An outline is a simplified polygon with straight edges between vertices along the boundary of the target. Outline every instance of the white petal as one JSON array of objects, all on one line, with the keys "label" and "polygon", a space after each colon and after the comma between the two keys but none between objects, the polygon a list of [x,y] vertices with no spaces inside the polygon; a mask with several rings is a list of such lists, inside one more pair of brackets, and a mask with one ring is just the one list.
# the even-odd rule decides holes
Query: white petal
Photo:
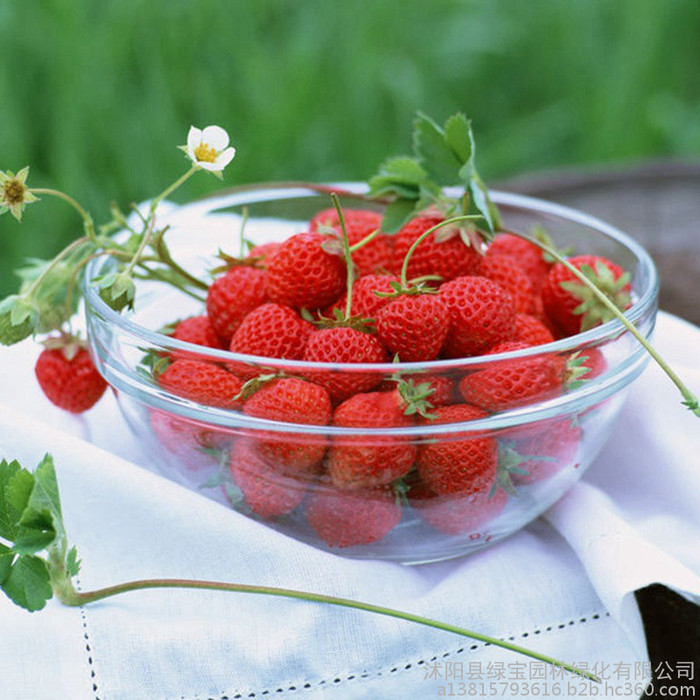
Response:
[{"label": "white petal", "polygon": [[207,144],[217,152],[222,151],[229,145],[229,135],[224,129],[218,126],[213,125],[205,127],[201,136],[201,141]]},{"label": "white petal", "polygon": [[234,147],[229,147],[220,153],[215,160],[215,162],[219,167],[221,169],[225,168],[232,160],[234,158],[236,151]]},{"label": "white petal", "polygon": [[187,142],[187,152],[190,158],[194,161],[196,161],[194,154],[195,148],[201,143],[202,139],[202,130],[199,129],[193,126],[191,126],[188,133]]},{"label": "white petal", "polygon": [[213,162],[198,161],[197,164],[202,169],[212,172],[217,172],[222,170],[224,166],[220,165],[217,161]]}]

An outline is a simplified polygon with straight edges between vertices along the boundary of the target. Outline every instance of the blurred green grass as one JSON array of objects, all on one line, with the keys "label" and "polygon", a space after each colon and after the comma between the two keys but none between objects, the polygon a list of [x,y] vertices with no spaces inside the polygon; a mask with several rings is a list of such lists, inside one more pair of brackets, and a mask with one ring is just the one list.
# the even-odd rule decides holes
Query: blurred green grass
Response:
[{"label": "blurred green grass", "polygon": [[[228,129],[239,155],[226,172],[226,185],[278,179],[335,180],[367,179],[383,158],[410,150],[411,117],[420,109],[440,120],[461,109],[474,120],[480,169],[487,181],[521,172],[558,166],[623,162],[657,156],[700,156],[700,4],[695,0],[532,0],[331,1],[323,0],[167,0],[96,2],[92,0],[0,0],[0,169],[18,170],[29,163],[31,186],[56,187],[77,197],[101,222],[107,218],[110,200],[126,204],[157,194],[187,166],[175,146],[184,142],[189,125],[219,124]],[[17,287],[12,271],[25,256],[49,257],[80,230],[80,222],[63,203],[49,201],[28,208],[21,226],[8,215],[0,218],[0,297]],[[176,195],[184,200],[220,187],[217,181],[200,175]]]}]

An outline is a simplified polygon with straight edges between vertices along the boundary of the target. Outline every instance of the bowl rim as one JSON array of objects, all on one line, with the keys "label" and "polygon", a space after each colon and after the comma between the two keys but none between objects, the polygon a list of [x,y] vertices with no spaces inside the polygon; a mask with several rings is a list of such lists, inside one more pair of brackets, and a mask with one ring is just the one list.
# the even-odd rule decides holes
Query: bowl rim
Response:
[{"label": "bowl rim", "polygon": [[[227,349],[209,348],[176,339],[140,325],[107,305],[90,282],[97,268],[110,255],[106,253],[94,258],[86,265],[83,276],[83,291],[86,303],[107,321],[130,335],[166,351],[184,351],[222,363],[242,362],[250,365],[288,371],[329,370],[351,374],[373,372],[392,374],[397,372],[397,364],[392,362],[376,363],[353,363],[315,362],[262,357],[233,352]],[[632,323],[636,323],[656,301],[659,284],[658,272],[651,256],[643,246],[617,228],[600,219],[570,207],[534,197],[490,189],[490,195],[496,204],[520,208],[556,217],[597,230],[629,250],[639,262],[647,280],[646,288],[624,315]],[[338,183],[322,184],[286,182],[241,185],[180,205],[169,205],[164,217],[171,225],[176,224],[179,216],[186,217],[194,212],[205,216],[216,213],[219,209],[251,202],[250,195],[274,192],[274,197],[262,197],[252,200],[258,202],[318,195],[322,192],[339,191],[357,195],[366,192],[367,186],[362,183]],[[507,360],[568,351],[593,345],[607,338],[613,338],[628,331],[617,318],[586,331],[552,342],[506,353],[429,361],[400,363],[401,373],[424,374],[483,366]],[[455,188],[445,188],[448,193]],[[510,227],[503,232],[515,230]]]}]

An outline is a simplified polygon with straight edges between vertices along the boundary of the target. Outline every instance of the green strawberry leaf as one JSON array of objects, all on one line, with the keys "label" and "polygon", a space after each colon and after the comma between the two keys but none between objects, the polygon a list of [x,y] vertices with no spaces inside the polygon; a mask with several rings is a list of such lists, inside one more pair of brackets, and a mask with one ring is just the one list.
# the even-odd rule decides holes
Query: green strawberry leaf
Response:
[{"label": "green strawberry leaf", "polygon": [[370,196],[377,197],[393,194],[409,198],[417,194],[421,183],[426,180],[427,174],[415,158],[400,156],[385,160],[380,166],[378,173],[369,180]]},{"label": "green strawberry leaf", "polygon": [[404,199],[396,199],[387,206],[384,212],[382,222],[382,230],[389,234],[397,232],[412,216],[416,210],[416,200]]},{"label": "green strawberry leaf", "polygon": [[68,552],[66,558],[66,568],[67,572],[70,577],[76,576],[80,572],[81,561],[77,557],[77,551],[75,547],[71,547]]},{"label": "green strawberry leaf", "polygon": [[[471,126],[471,122],[461,113],[454,114],[446,121],[444,129],[445,138],[458,160],[463,164],[462,169],[473,164],[474,142]],[[462,173],[459,174],[463,177]]]},{"label": "green strawberry leaf", "polygon": [[6,580],[16,555],[10,548],[0,543],[0,587],[5,580]]},{"label": "green strawberry leaf", "polygon": [[469,196],[469,205],[467,213],[471,215],[477,215],[481,217],[477,222],[477,227],[486,232],[490,241],[493,237],[496,229],[500,223],[496,209],[490,199],[486,189],[478,178],[474,178],[467,186],[467,192]]},{"label": "green strawberry leaf", "polygon": [[51,457],[46,455],[35,471],[33,475],[24,470],[17,471],[8,489],[7,505],[12,506],[17,514],[19,506],[23,506],[12,537],[14,541],[14,551],[20,554],[34,554],[52,545],[56,539],[64,537],[56,479]]},{"label": "green strawberry leaf", "polygon": [[424,197],[424,187],[428,176],[416,159],[408,157],[396,157],[385,161],[380,167],[378,173],[369,180],[369,196],[376,198],[387,198],[392,199],[385,210],[382,222],[382,229],[387,233],[396,233],[415,211]]},{"label": "green strawberry leaf", "polygon": [[19,554],[35,554],[49,547],[56,539],[57,534],[51,514],[47,511],[36,512],[29,507],[23,515],[13,549]]},{"label": "green strawberry leaf", "polygon": [[[15,462],[0,461],[0,537],[7,542],[0,542],[0,587],[12,601],[30,611],[40,610],[52,596],[55,584],[64,592],[72,590],[70,580],[80,569],[75,549],[68,550],[54,465],[51,455],[46,454],[32,474]],[[40,551],[46,551],[46,557],[36,556]]]},{"label": "green strawberry leaf", "polygon": [[48,566],[45,560],[39,557],[30,555],[31,556],[19,556],[10,568],[0,587],[13,602],[31,612],[41,610],[53,595],[53,591]]},{"label": "green strawberry leaf", "polygon": [[471,155],[469,142],[463,142],[463,126],[458,114],[447,122],[450,126],[450,137],[431,119],[420,112],[414,122],[413,147],[420,164],[425,170],[432,181],[441,186],[450,186],[464,184],[459,172],[466,163],[461,157],[466,154],[469,161]]},{"label": "green strawberry leaf", "polygon": [[44,523],[47,518],[51,520],[57,537],[63,539],[65,535],[57,480],[52,456],[47,453],[43,458],[34,472],[34,487],[25,511],[19,524],[35,522]]},{"label": "green strawberry leaf", "polygon": [[34,478],[32,474],[22,468],[17,461],[8,462],[3,459],[0,463],[0,537],[13,542],[19,533],[19,522],[26,507],[34,484]]}]

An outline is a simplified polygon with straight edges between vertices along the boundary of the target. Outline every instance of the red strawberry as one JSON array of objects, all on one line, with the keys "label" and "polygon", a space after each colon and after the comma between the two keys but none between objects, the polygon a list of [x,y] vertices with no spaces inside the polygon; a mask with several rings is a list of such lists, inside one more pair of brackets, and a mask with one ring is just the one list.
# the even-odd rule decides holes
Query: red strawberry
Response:
[{"label": "red strawberry", "polygon": [[557,419],[514,430],[506,436],[512,441],[512,450],[523,459],[518,466],[518,471],[511,471],[512,481],[517,484],[526,484],[549,478],[562,470],[575,464],[581,437],[581,430],[578,423],[570,419]]},{"label": "red strawberry", "polygon": [[451,494],[439,496],[430,491],[426,486],[420,483],[411,487],[408,493],[409,502],[423,520],[436,530],[451,535],[460,535],[469,533],[473,539],[477,539],[484,534],[478,530],[503,511],[507,502],[507,493],[499,488],[492,494],[490,490],[464,494]]},{"label": "red strawberry", "polygon": [[[370,274],[359,278],[353,283],[352,292],[351,314],[358,317],[374,319],[381,308],[382,308],[392,299],[385,296],[379,296],[374,292],[380,292],[387,295],[393,291],[392,282],[399,283],[399,276],[379,274]],[[338,308],[344,313],[346,309],[347,297],[347,292],[335,303],[323,312],[324,317],[333,318],[333,309]]]},{"label": "red strawberry", "polygon": [[403,294],[392,299],[377,313],[376,321],[377,335],[389,352],[398,356],[401,362],[413,362],[430,361],[437,358],[449,330],[450,316],[447,306],[437,294],[425,293]]},{"label": "red strawberry", "polygon": [[244,439],[238,439],[234,445],[230,457],[230,472],[234,482],[241,492],[246,503],[255,514],[267,519],[275,518],[290,512],[300,504],[308,488],[308,482],[282,475],[257,451],[254,442]]},{"label": "red strawberry", "polygon": [[[346,228],[350,225],[363,225],[367,230],[367,235],[380,228],[382,216],[379,212],[363,209],[342,209],[343,216]],[[340,226],[337,210],[333,207],[319,211],[310,221],[309,226],[309,232],[319,232],[319,229],[326,228],[335,228]]]},{"label": "red strawberry", "polygon": [[[338,487],[361,488],[386,484],[406,474],[411,468],[416,456],[417,448],[409,439],[398,437],[371,437],[365,434],[361,436],[334,436],[327,457],[327,466],[332,482]],[[391,392],[376,392],[355,394],[337,407],[333,416],[333,425],[348,428],[369,428],[410,427],[415,421],[405,413],[407,406],[397,389]]]},{"label": "red strawberry", "polygon": [[[493,438],[466,432],[452,435],[420,445],[416,464],[419,476],[429,489],[438,495],[447,494],[471,494],[489,492],[495,480],[498,457],[497,443]],[[466,422],[484,418],[489,414],[479,408],[465,404],[455,404],[434,409],[430,424]]]},{"label": "red strawberry", "polygon": [[265,274],[264,270],[245,265],[237,265],[216,279],[210,286],[207,296],[207,314],[214,329],[224,344],[228,344],[233,334],[241,324],[245,316],[267,300],[267,295],[265,289]]},{"label": "red strawberry", "polygon": [[[181,320],[175,326],[171,334],[171,337],[181,341],[216,349],[223,349],[224,346],[219,336],[214,329],[208,316],[204,315],[202,316],[195,316]],[[171,359],[198,359],[205,360],[206,358],[195,353],[190,353],[183,351],[175,351],[171,353]]]},{"label": "red strawberry", "polygon": [[47,346],[38,357],[35,367],[35,373],[39,384],[43,392],[52,403],[65,410],[74,413],[81,413],[93,407],[104,393],[107,387],[107,383],[96,369],[86,348],[73,342],[55,338],[47,341]]},{"label": "red strawberry", "polygon": [[[406,278],[411,279],[428,275],[436,275],[447,281],[462,276],[475,274],[481,256],[471,245],[467,245],[459,234],[457,226],[450,230],[442,228],[431,234],[417,246],[409,261]],[[408,251],[415,241],[430,228],[442,222],[444,218],[437,216],[420,216],[411,220],[403,226],[396,236],[392,260],[392,272],[399,274]]]},{"label": "red strawberry", "polygon": [[[310,362],[339,363],[378,363],[387,362],[389,358],[386,351],[376,336],[347,326],[336,326],[315,330],[309,338],[304,351],[303,360]],[[309,370],[305,373],[310,380],[326,388],[334,402],[340,402],[356,393],[370,390],[382,380],[382,375],[371,372],[336,371],[325,369]]]},{"label": "red strawberry", "polygon": [[401,509],[392,490],[380,487],[354,490],[340,489],[318,485],[312,492],[306,503],[306,514],[309,522],[322,540],[332,547],[346,547],[373,543],[385,537],[401,520]]},{"label": "red strawberry", "polygon": [[538,292],[541,288],[553,263],[548,262],[543,251],[534,243],[510,233],[501,233],[496,235],[484,254],[487,259],[507,257],[516,260],[519,266],[525,271],[531,282],[534,291]]},{"label": "red strawberry", "polygon": [[[392,248],[392,239],[385,234],[381,233],[352,253],[352,260],[359,275],[366,275],[388,270],[391,264]],[[348,209],[343,211],[344,221],[350,247],[355,245],[380,228],[382,216],[376,211]],[[310,222],[310,231],[319,233],[319,227],[332,228],[341,237],[342,231],[336,209],[327,209],[318,213]]]},{"label": "red strawberry", "polygon": [[279,250],[281,243],[279,242],[268,242],[252,247],[246,256],[245,260],[252,264],[263,269],[267,269],[267,264],[270,258]]},{"label": "red strawberry", "polygon": [[430,392],[428,400],[432,406],[444,406],[454,403],[456,399],[456,382],[452,377],[445,375],[415,375],[414,383],[421,384],[426,383],[429,387]]},{"label": "red strawberry", "polygon": [[241,408],[243,403],[239,395],[243,386],[243,382],[233,374],[214,364],[197,360],[185,359],[178,359],[168,366],[157,378],[159,386],[176,395],[204,405],[235,410]]},{"label": "red strawberry", "polygon": [[270,300],[298,309],[306,308],[310,311],[324,309],[335,302],[343,293],[346,283],[346,265],[342,256],[326,252],[322,245],[326,237],[317,233],[302,233],[292,236],[284,241],[276,253],[268,260],[265,284]]},{"label": "red strawberry", "polygon": [[538,345],[553,342],[555,339],[551,332],[544,323],[534,316],[527,314],[517,314],[515,320],[515,324],[513,336],[511,340],[524,343],[528,345]]},{"label": "red strawberry", "polygon": [[[573,335],[591,328],[614,317],[604,304],[595,297],[593,292],[585,285],[560,261],[553,266],[542,289],[542,298],[546,314],[566,335]],[[630,292],[629,275],[618,265],[601,256],[591,255],[580,255],[568,259],[568,263],[580,271],[602,291],[622,311],[630,306]]]},{"label": "red strawberry", "polygon": [[[233,352],[264,358],[273,358],[293,360],[301,359],[307,342],[314,330],[314,326],[300,317],[294,309],[277,303],[265,303],[247,315],[232,337],[229,349]],[[230,370],[247,379],[256,376],[264,371],[263,367],[236,362],[229,365]]]},{"label": "red strawberry", "polygon": [[[245,403],[243,412],[247,415],[279,423],[295,423],[309,425],[325,425],[329,423],[332,413],[330,398],[325,389],[302,379],[289,377],[275,379],[262,385]],[[274,469],[285,472],[313,472],[324,456],[327,442],[323,436],[310,433],[286,433],[261,431],[253,441],[257,450]]]},{"label": "red strawberry", "polygon": [[[520,359],[504,360],[484,369],[465,376],[460,380],[459,390],[465,402],[493,412],[500,411],[541,400],[547,396],[558,395],[562,389],[562,380],[561,365],[554,354],[546,354],[525,357]],[[517,351],[531,347],[523,343],[515,342],[506,342],[495,346],[487,355]]]},{"label": "red strawberry", "polygon": [[470,276],[457,278],[441,286],[439,296],[445,303],[450,314],[450,326],[443,350],[444,356],[452,358],[465,357],[482,354],[498,343],[506,340],[512,336],[515,319],[515,312],[510,295],[498,284],[483,277]]},{"label": "red strawberry", "polygon": [[482,259],[477,273],[497,283],[510,294],[516,313],[533,313],[537,310],[539,297],[536,295],[531,280],[514,258],[502,256],[487,256]]}]

